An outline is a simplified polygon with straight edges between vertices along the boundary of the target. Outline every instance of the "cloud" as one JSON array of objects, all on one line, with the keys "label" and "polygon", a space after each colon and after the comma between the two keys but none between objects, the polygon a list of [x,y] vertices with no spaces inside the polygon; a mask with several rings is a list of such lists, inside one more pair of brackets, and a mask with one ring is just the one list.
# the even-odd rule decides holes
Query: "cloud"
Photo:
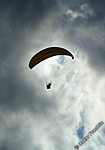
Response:
[{"label": "cloud", "polygon": [[[17,1],[17,0],[9,2],[5,0],[0,2],[0,68],[1,72],[0,77],[0,123],[0,149],[10,150],[25,150],[36,149],[40,150],[49,149],[72,149],[79,141],[80,132],[77,136],[77,131],[80,127],[79,125],[83,124],[84,130],[84,136],[95,127],[98,122],[104,121],[104,106],[105,108],[104,99],[105,99],[104,92],[105,81],[104,74],[105,67],[104,50],[104,6],[99,2],[94,3],[90,1],[84,3],[80,0],[78,2],[73,0],[69,1],[57,1],[51,0],[50,2],[41,0],[21,1]],[[67,56],[61,57],[58,56],[44,61],[31,70],[28,68],[29,61],[33,55],[44,48],[49,47],[50,46],[58,46],[66,48],[74,55],[75,59],[73,60]],[[96,137],[104,137],[104,125],[94,136],[94,137],[85,144],[84,143],[85,149],[91,147],[96,149],[104,149],[104,145],[98,144],[94,144],[101,140]],[[48,82],[52,79],[52,88],[48,91],[45,86],[46,82]],[[101,18],[98,17],[102,14]]]},{"label": "cloud", "polygon": [[91,9],[90,11],[88,5],[84,4],[80,6],[81,10],[79,11],[77,11],[67,10],[66,14],[68,15],[68,19],[69,17],[71,21],[72,21],[77,18],[79,17],[82,18],[87,18],[87,15],[91,15],[89,16],[93,15],[93,11]]}]

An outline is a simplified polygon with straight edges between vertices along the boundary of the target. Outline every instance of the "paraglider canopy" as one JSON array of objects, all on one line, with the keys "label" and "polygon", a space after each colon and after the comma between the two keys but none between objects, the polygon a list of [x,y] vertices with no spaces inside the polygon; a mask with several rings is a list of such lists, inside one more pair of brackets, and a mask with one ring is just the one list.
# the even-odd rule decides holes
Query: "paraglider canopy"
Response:
[{"label": "paraglider canopy", "polygon": [[74,58],[74,56],[67,50],[63,48],[57,47],[51,47],[47,48],[43,50],[40,51],[32,57],[29,63],[29,68],[31,69],[37,65],[39,63],[48,58],[58,55],[67,55],[72,57],[73,60]]}]

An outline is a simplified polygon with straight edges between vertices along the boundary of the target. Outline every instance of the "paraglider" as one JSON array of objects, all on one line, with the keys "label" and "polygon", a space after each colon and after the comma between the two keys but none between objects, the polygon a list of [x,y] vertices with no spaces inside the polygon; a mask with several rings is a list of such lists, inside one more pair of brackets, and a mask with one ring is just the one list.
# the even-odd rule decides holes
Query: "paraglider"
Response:
[{"label": "paraglider", "polygon": [[[50,47],[45,49],[44,49],[40,51],[32,57],[29,63],[29,68],[31,69],[35,67],[36,65],[49,58],[57,55],[66,55],[72,57],[73,60],[74,58],[74,56],[67,50],[63,48],[57,47]],[[48,84],[46,84],[47,89],[50,89],[51,87],[51,82]]]}]

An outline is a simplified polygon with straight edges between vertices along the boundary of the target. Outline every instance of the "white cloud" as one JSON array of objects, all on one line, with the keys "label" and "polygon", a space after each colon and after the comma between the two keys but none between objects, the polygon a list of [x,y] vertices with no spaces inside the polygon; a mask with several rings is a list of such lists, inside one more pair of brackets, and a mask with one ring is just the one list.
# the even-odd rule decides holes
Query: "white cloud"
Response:
[{"label": "white cloud", "polygon": [[66,11],[66,14],[71,21],[72,21],[79,17],[81,18],[85,18],[86,20],[87,16],[88,15],[92,16],[93,14],[93,10],[91,10],[87,4],[84,4],[80,6],[80,10],[78,11],[73,10],[69,9]]}]

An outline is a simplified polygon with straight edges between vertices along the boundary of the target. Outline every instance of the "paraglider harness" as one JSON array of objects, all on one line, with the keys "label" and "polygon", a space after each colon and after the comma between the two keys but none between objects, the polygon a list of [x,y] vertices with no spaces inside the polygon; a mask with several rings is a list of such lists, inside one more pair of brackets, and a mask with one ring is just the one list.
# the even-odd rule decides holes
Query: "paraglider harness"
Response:
[{"label": "paraglider harness", "polygon": [[46,85],[47,89],[50,89],[51,87],[51,82],[47,84],[46,82]]}]

